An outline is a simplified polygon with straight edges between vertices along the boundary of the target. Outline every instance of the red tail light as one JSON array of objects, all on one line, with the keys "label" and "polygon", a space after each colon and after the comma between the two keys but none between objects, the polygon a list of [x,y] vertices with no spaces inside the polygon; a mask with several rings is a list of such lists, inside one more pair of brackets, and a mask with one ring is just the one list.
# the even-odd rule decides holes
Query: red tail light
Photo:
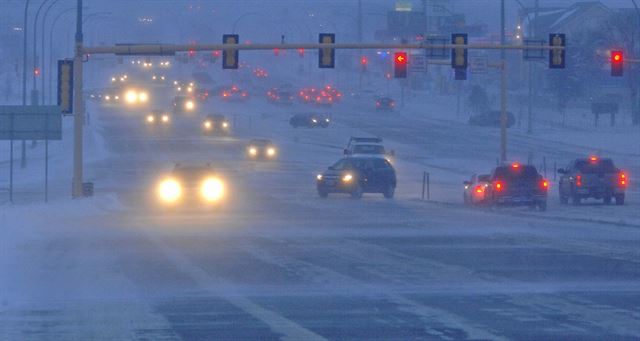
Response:
[{"label": "red tail light", "polygon": [[581,187],[582,185],[582,179],[581,175],[577,175],[575,179],[575,184],[577,187]]},{"label": "red tail light", "polygon": [[477,187],[476,185],[475,192],[479,194],[484,192],[484,187],[480,185],[478,185]]},{"label": "red tail light", "polygon": [[549,185],[548,181],[543,179],[541,182],[541,186],[544,191],[548,190],[549,186]]},{"label": "red tail light", "polygon": [[500,192],[504,190],[505,186],[505,184],[501,181],[497,181],[494,183],[494,187],[497,192]]},{"label": "red tail light", "polygon": [[628,183],[626,174],[621,172],[619,175],[619,185],[622,187],[626,187]]}]

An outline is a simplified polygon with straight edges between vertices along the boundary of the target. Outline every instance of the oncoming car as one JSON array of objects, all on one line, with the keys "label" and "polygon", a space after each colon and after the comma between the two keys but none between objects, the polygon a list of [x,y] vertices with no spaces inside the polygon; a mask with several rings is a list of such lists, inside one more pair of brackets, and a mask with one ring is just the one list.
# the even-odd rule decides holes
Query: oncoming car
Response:
[{"label": "oncoming car", "polygon": [[327,169],[324,173],[317,175],[316,182],[317,189],[319,196],[323,198],[327,197],[329,193],[345,193],[350,194],[352,198],[357,199],[361,198],[364,193],[382,193],[384,197],[389,199],[394,197],[396,185],[396,175],[395,170],[391,164],[385,159],[374,157],[350,157],[341,159]]},{"label": "oncoming car", "polygon": [[308,114],[305,113],[301,114],[297,114],[291,117],[289,122],[291,126],[295,128],[302,127],[312,128],[317,127],[321,127],[325,128],[329,126],[331,120],[328,116],[313,114]]},{"label": "oncoming car", "polygon": [[272,160],[276,158],[278,152],[276,147],[271,140],[265,139],[253,139],[248,143],[247,148],[247,157],[252,160]]},{"label": "oncoming car", "polygon": [[210,165],[202,166],[184,166],[176,165],[171,173],[161,179],[157,185],[156,194],[158,201],[165,206],[183,206],[181,205],[193,206],[202,205],[209,206],[217,204],[221,202],[225,196],[226,192],[225,183],[221,176],[215,172]]},{"label": "oncoming car", "polygon": [[226,134],[230,133],[231,125],[228,119],[224,115],[216,114],[212,114],[205,117],[202,124],[202,130],[204,134]]},{"label": "oncoming car", "polygon": [[175,96],[174,100],[173,101],[173,111],[176,113],[190,112],[194,111],[196,107],[196,103],[194,98],[190,96]]},{"label": "oncoming car", "polygon": [[170,124],[171,120],[171,119],[170,115],[162,110],[156,109],[157,110],[152,110],[145,118],[145,123],[149,126],[156,126],[161,125],[166,126]]}]

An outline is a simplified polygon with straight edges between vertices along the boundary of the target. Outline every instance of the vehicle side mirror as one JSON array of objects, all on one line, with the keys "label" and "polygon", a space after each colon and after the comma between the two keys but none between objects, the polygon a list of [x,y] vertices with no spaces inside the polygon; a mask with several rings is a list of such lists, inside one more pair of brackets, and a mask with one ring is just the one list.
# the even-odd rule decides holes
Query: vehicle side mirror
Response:
[{"label": "vehicle side mirror", "polygon": [[557,169],[557,173],[562,174],[566,174],[566,170],[562,168],[558,168],[560,169]]}]

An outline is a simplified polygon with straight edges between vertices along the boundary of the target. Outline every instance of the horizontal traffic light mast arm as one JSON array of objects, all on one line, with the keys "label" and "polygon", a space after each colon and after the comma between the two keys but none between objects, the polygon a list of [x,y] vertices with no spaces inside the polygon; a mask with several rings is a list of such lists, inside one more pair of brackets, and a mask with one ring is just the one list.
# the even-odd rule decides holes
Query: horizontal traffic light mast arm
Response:
[{"label": "horizontal traffic light mast arm", "polygon": [[274,43],[270,44],[199,44],[195,45],[151,44],[112,46],[90,46],[82,48],[82,54],[108,54],[131,55],[170,55],[180,52],[196,51],[233,50],[271,50],[275,49],[286,50],[309,49],[451,49],[455,48],[462,49],[479,49],[510,50],[565,50],[563,46],[498,45],[496,44],[468,44],[464,45],[446,44],[404,44],[366,43],[351,43],[329,44],[311,43],[277,44]]}]

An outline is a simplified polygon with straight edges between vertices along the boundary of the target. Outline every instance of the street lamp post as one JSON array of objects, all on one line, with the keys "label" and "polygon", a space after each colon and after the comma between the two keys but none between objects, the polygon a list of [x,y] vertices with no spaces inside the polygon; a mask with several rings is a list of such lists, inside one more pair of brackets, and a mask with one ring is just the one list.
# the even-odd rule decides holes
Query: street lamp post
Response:
[{"label": "street lamp post", "polygon": [[49,11],[59,0],[53,0],[46,9],[43,16],[41,27],[41,56],[40,60],[41,70],[41,94],[42,104],[45,104],[45,78],[46,74],[45,69],[45,65],[46,61],[45,56],[45,25],[46,21]]}]

